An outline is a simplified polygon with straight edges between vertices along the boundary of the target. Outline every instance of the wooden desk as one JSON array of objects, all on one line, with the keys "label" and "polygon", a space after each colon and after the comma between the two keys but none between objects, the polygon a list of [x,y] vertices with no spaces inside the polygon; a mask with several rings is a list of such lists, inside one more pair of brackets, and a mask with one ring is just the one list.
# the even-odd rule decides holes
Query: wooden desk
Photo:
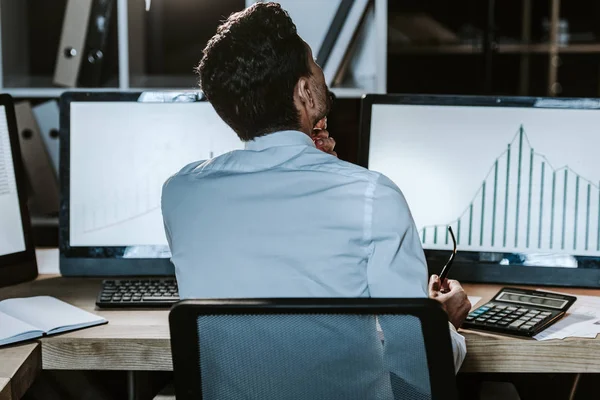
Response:
[{"label": "wooden desk", "polygon": [[[109,319],[109,324],[46,338],[40,340],[42,364],[43,369],[100,370],[172,370],[167,310],[147,310],[141,311],[119,310],[99,310],[95,308],[95,299],[100,288],[101,279],[63,278],[52,276],[44,276],[33,282],[0,289],[0,300],[4,298],[40,295],[51,295]],[[468,354],[460,372],[513,372],[600,373],[600,339],[570,339],[539,342],[531,339],[522,339],[469,331],[463,331],[467,341]],[[490,299],[503,286],[499,285],[468,285],[464,286],[469,295],[482,297],[482,302]],[[567,289],[554,289],[575,294],[600,296],[600,290]]]},{"label": "wooden desk", "polygon": [[[594,339],[578,338],[570,338],[562,340],[537,341],[533,339],[523,339],[465,330],[463,332],[467,343],[467,356],[459,372],[476,372],[499,373],[510,372],[519,373],[596,373],[600,372],[600,335]],[[480,304],[491,299],[504,285],[464,284],[464,288],[469,295],[482,297]],[[543,288],[547,290],[553,290],[578,295],[600,296],[600,290],[556,288]]]},{"label": "wooden desk", "polygon": [[0,400],[16,400],[21,398],[34,381],[41,369],[41,357],[40,346],[37,342],[29,343],[0,348]]},{"label": "wooden desk", "polygon": [[104,325],[44,338],[40,340],[43,369],[94,370],[172,370],[168,322],[168,309],[135,311],[125,310],[100,310],[95,307],[95,301],[101,286],[101,279],[87,278],[65,278],[54,276],[42,275],[35,281],[0,289],[0,300],[7,298],[43,295],[53,296],[83,309],[104,317],[110,322]]}]

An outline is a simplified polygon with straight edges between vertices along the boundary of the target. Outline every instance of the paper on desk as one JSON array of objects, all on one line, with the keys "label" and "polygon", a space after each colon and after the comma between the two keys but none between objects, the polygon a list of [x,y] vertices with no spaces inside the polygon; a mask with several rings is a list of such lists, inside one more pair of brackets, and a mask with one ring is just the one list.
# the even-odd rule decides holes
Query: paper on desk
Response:
[{"label": "paper on desk", "polygon": [[471,304],[472,308],[474,308],[477,304],[482,298],[483,297],[473,296],[468,296],[468,298]]},{"label": "paper on desk", "polygon": [[553,325],[533,337],[540,341],[554,339],[562,339],[570,337],[595,338],[600,331],[600,298],[593,296],[577,296],[577,299],[563,318]]}]

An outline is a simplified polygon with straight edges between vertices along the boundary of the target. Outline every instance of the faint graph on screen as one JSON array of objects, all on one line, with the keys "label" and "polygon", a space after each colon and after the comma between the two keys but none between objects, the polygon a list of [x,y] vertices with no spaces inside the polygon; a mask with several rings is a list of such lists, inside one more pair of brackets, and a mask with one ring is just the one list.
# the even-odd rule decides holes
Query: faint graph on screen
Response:
[{"label": "faint graph on screen", "polygon": [[551,252],[595,256],[600,254],[600,177],[583,177],[567,165],[557,167],[542,154],[536,152],[526,133],[526,127],[521,126],[513,139],[495,160],[491,160],[491,167],[471,201],[456,219],[439,224],[421,227],[419,233],[424,246],[433,248],[449,244],[449,239],[446,227],[452,225],[461,250],[475,250],[482,248],[491,248],[511,252]]},{"label": "faint graph on screen", "polygon": [[[16,194],[16,186],[15,173],[13,165],[12,154],[8,126],[5,118],[0,118],[0,195],[5,195]],[[4,108],[0,106],[0,113],[4,113]]]},{"label": "faint graph on screen", "polygon": [[177,104],[101,103],[77,103],[71,115],[70,158],[70,202],[69,206],[70,224],[70,243],[75,246],[138,246],[167,245],[160,207],[162,187],[166,180],[191,162],[213,158],[235,149],[243,148],[243,144],[232,130],[220,119],[210,104],[188,103]]},{"label": "faint graph on screen", "polygon": [[209,104],[133,104],[103,103],[99,105],[84,103],[79,105],[71,117],[70,170],[70,243],[74,246],[163,246],[167,244],[160,206],[163,185],[168,178],[190,163],[215,157],[235,149],[243,148],[243,144],[232,130],[222,121]]}]

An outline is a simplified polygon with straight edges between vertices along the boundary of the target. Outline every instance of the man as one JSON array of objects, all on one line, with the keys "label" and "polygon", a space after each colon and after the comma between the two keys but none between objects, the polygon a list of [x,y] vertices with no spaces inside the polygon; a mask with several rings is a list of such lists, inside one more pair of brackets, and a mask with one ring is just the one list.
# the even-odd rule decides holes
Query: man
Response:
[{"label": "man", "polygon": [[162,204],[164,220],[182,298],[247,297],[433,297],[440,301],[448,313],[457,371],[466,353],[464,338],[456,332],[470,309],[469,301],[458,282],[450,280],[441,292],[439,278],[433,276],[428,290],[426,260],[407,204],[399,188],[385,176],[337,159],[334,154],[335,141],[329,136],[324,119],[330,111],[332,97],[325,82],[323,72],[313,60],[311,49],[299,36],[287,13],[274,3],[257,3],[244,11],[231,15],[208,43],[198,69],[202,89],[220,117],[246,142],[245,150],[231,152],[211,160],[189,164],[164,184]]}]

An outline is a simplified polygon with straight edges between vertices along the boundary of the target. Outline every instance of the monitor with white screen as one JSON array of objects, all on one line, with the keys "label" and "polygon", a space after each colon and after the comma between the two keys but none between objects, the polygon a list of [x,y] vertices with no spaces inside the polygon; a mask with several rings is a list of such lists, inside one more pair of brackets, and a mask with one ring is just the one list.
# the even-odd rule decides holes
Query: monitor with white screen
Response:
[{"label": "monitor with white screen", "polygon": [[386,175],[401,189],[408,203],[432,272],[436,272],[448,257],[452,246],[446,227],[451,226],[457,238],[458,252],[450,275],[468,281],[480,281],[598,287],[600,283],[600,160],[598,154],[600,139],[596,128],[600,125],[600,101],[589,99],[566,99],[382,95],[363,98],[360,151],[359,158],[362,165]]},{"label": "monitor with white screen", "polygon": [[0,257],[10,254],[19,253],[25,251],[25,238],[22,225],[22,217],[20,211],[19,197],[17,191],[16,178],[6,115],[5,106],[0,105],[0,221],[3,221],[0,225]]},{"label": "monitor with white screen", "polygon": [[34,249],[31,237],[29,215],[26,205],[26,196],[25,189],[26,183],[20,151],[13,100],[9,95],[0,95],[0,287],[34,278],[37,274]]},{"label": "monitor with white screen", "polygon": [[203,101],[200,94],[193,92],[185,94],[161,93],[94,94],[68,93],[61,100],[61,187],[62,196],[61,219],[61,272],[68,275],[160,275],[173,273],[160,207],[162,186],[167,179],[191,162],[213,158],[230,151],[243,148],[243,144],[231,128],[222,121],[209,102]]}]

